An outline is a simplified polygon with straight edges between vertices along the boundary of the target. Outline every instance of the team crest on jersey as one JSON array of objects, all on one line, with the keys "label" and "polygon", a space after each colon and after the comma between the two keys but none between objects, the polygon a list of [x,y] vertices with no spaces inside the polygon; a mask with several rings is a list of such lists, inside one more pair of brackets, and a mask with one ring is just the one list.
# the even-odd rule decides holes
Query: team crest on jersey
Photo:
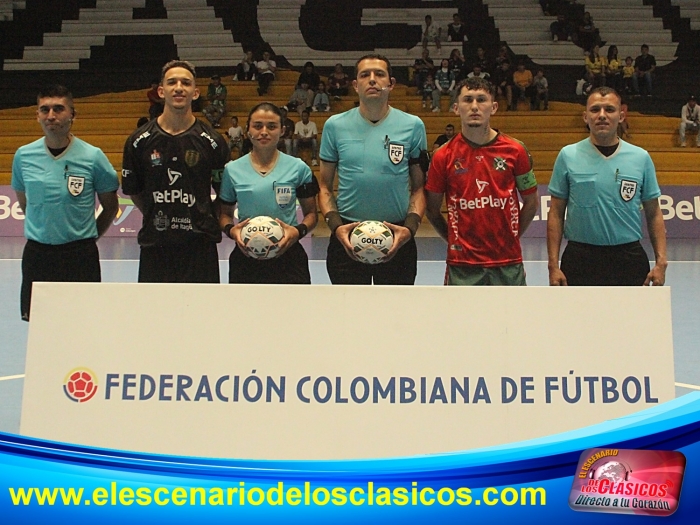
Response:
[{"label": "team crest on jersey", "polygon": [[504,171],[507,169],[507,165],[506,160],[500,157],[495,157],[494,160],[493,166],[495,170],[500,171]]},{"label": "team crest on jersey", "polygon": [[162,165],[162,160],[161,155],[158,151],[154,149],[150,157],[152,167],[153,166],[158,166]]},{"label": "team crest on jersey", "polygon": [[200,159],[200,153],[195,150],[186,150],[185,155],[185,162],[189,167],[193,167],[197,165]]},{"label": "team crest on jersey", "polygon": [[164,215],[160,210],[154,218],[153,222],[154,226],[157,231],[164,231],[168,229],[169,223],[168,215]]},{"label": "team crest on jersey", "polygon": [[67,187],[70,194],[75,197],[79,196],[83,191],[85,182],[85,178],[76,176],[69,175],[67,178]]},{"label": "team crest on jersey", "polygon": [[627,202],[633,199],[636,194],[637,188],[637,182],[635,181],[622,180],[620,188],[620,194],[623,200]]},{"label": "team crest on jersey", "polygon": [[461,159],[456,159],[453,164],[454,173],[457,175],[463,174],[467,172],[468,168],[464,166],[463,161],[464,159],[459,158]]},{"label": "team crest on jersey", "polygon": [[293,189],[291,185],[277,185],[275,182],[274,186],[275,198],[276,202],[281,209],[287,208],[292,202],[293,193]]},{"label": "team crest on jersey", "polygon": [[395,144],[391,143],[388,150],[389,158],[393,164],[398,165],[404,158],[404,146],[401,144]]}]

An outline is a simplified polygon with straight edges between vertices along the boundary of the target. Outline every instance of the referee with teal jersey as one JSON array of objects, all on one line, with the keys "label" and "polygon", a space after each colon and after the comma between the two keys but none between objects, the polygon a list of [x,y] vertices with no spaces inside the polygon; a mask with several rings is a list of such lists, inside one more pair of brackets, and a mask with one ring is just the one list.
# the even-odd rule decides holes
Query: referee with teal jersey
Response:
[{"label": "referee with teal jersey", "polygon": [[[619,95],[613,89],[604,87],[594,90],[588,97],[584,118],[590,129],[590,138],[563,148],[557,157],[549,187],[552,198],[548,219],[547,242],[548,246],[550,285],[636,286],[664,284],[667,264],[665,231],[658,198],[661,194],[652,160],[645,150],[620,140],[617,135],[617,126],[625,117]],[[641,209],[644,212],[655,257],[655,265],[651,270],[648,257],[640,242],[643,235]],[[559,253],[562,237],[569,240],[559,264]]]},{"label": "referee with teal jersey", "polygon": [[[101,273],[96,239],[108,229],[118,210],[117,190],[119,185],[116,173],[103,151],[75,137],[70,131],[75,117],[72,95],[65,87],[56,85],[43,90],[38,96],[37,119],[43,130],[44,137],[18,149],[13,159],[11,183],[25,217],[24,231],[27,239],[22,258],[21,319],[29,321],[32,284],[39,281],[78,282],[100,282]],[[95,194],[103,208],[95,218]]]},{"label": "referee with teal jersey", "polygon": [[[356,78],[353,85],[359,97],[359,107],[329,118],[323,128],[320,155],[321,160],[319,206],[331,231],[326,264],[332,284],[413,284],[417,273],[417,251],[414,237],[425,212],[425,198],[423,190],[427,165],[427,142],[424,124],[419,118],[389,106],[389,95],[395,84],[389,61],[381,55],[366,55],[356,62]],[[393,231],[394,243],[385,262],[375,265],[364,264],[355,258],[349,239],[352,229],[360,222],[367,220],[383,221]],[[337,198],[333,188],[336,171],[338,175]]]},{"label": "referee with teal jersey", "polygon": [[[275,104],[261,103],[252,108],[248,118],[247,132],[254,147],[250,153],[226,165],[222,180],[219,198],[221,202],[220,225],[223,232],[238,243],[229,257],[229,283],[267,284],[311,284],[307,253],[298,241],[314,229],[317,222],[316,196],[318,192],[318,183],[307,164],[299,159],[280,152],[276,147],[283,131],[282,114]],[[241,231],[249,219],[259,216],[269,216],[278,220],[285,232],[278,251],[272,259],[255,259],[248,256],[242,244]],[[298,199],[303,215],[302,223],[297,222],[296,203]],[[235,204],[238,206],[238,217],[240,222],[236,225],[233,221]]]}]

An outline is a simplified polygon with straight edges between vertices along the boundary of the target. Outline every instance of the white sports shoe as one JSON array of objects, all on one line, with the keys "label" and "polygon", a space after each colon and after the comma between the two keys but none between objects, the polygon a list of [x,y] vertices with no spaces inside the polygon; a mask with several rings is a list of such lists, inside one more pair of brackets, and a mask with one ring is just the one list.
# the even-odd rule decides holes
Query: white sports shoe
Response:
[{"label": "white sports shoe", "polygon": [[432,109],[433,114],[434,113],[438,113],[440,112],[440,108],[438,107],[436,107]]}]

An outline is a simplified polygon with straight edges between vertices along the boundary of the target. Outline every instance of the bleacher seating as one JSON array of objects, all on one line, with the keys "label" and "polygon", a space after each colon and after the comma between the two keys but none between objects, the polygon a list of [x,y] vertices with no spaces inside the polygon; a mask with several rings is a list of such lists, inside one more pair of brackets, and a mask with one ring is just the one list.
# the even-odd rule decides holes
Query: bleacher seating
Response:
[{"label": "bleacher seating", "polygon": [[[649,44],[651,53],[655,55],[658,67],[674,61],[677,45],[672,40],[671,30],[664,29],[662,18],[654,18],[653,7],[645,4],[643,0],[587,0],[583,3],[586,11],[590,12],[604,42],[617,45],[620,56],[637,56],[642,43]],[[552,42],[549,30],[549,26],[556,17],[543,15],[537,0],[487,0],[489,14],[493,16],[502,40],[506,41],[516,54],[526,55],[535,62],[542,65],[574,65],[583,63],[583,50],[576,46],[571,42]]]},{"label": "bleacher seating", "polygon": [[105,37],[111,36],[142,35],[172,35],[180,58],[193,61],[200,67],[223,65],[229,65],[243,54],[241,45],[234,42],[231,31],[225,29],[222,20],[216,16],[214,8],[207,5],[207,0],[162,0],[167,12],[167,18],[134,18],[134,9],[145,7],[146,0],[121,0],[117,2],[97,0],[95,8],[82,8],[78,20],[63,20],[60,33],[46,33],[42,46],[25,46],[22,59],[5,59],[4,70],[65,69],[79,69],[81,59],[91,58],[91,46],[105,46]]},{"label": "bleacher seating", "polygon": [[671,0],[671,4],[680,7],[680,16],[683,18],[689,18],[691,29],[696,30],[700,30],[700,0]]}]

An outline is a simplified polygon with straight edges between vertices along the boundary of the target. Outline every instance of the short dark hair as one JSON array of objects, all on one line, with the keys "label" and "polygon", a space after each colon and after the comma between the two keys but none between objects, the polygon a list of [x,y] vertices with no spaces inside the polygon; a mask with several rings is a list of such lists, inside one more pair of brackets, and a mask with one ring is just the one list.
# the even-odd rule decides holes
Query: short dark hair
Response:
[{"label": "short dark hair", "polygon": [[68,102],[69,107],[73,110],[74,106],[72,93],[64,86],[59,84],[55,84],[49,85],[41,89],[37,95],[37,103],[38,105],[41,98],[65,98]]},{"label": "short dark hair", "polygon": [[171,69],[180,67],[185,69],[189,71],[196,80],[196,71],[195,67],[191,62],[182,60],[171,60],[164,65],[161,71],[161,75],[160,82],[162,83],[167,72]]},{"label": "short dark hair", "polygon": [[449,123],[444,127],[449,128],[454,128],[454,125],[451,123]]},{"label": "short dark hair", "polygon": [[358,59],[355,65],[355,78],[357,78],[359,71],[359,63],[365,60],[371,59],[374,60],[379,60],[385,62],[386,66],[387,66],[387,70],[389,77],[393,77],[391,65],[389,59],[385,56],[380,54],[374,53],[370,53],[365,55],[364,55]]},{"label": "short dark hair", "polygon": [[649,46],[646,44],[642,44],[641,47],[641,49],[649,49]]},{"label": "short dark hair", "polygon": [[586,100],[586,106],[590,97],[596,94],[600,95],[602,97],[609,95],[613,95],[617,97],[621,105],[622,101],[622,97],[614,88],[607,86],[602,86],[592,90],[589,94]]},{"label": "short dark hair", "polygon": [[459,96],[465,87],[469,90],[479,90],[487,92],[494,100],[495,98],[495,90],[493,84],[487,80],[483,78],[474,76],[476,77],[469,77],[463,80],[457,85],[456,90],[457,96]]},{"label": "short dark hair", "polygon": [[276,105],[272,103],[268,102],[263,102],[254,106],[249,112],[246,124],[246,129],[249,129],[251,119],[253,114],[259,110],[271,112],[279,116],[280,121],[280,125],[283,125],[283,119],[282,114],[280,108]]}]

